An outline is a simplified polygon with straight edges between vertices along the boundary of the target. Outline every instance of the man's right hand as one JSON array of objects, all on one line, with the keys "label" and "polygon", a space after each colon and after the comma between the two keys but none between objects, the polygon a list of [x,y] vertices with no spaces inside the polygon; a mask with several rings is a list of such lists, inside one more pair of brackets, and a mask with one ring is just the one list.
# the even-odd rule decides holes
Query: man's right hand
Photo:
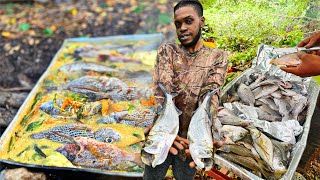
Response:
[{"label": "man's right hand", "polygon": [[185,150],[189,148],[190,141],[177,135],[174,141],[172,146],[169,151],[174,155],[177,155],[179,151]]},{"label": "man's right hand", "polygon": [[312,35],[308,38],[305,39],[298,44],[298,47],[303,47],[310,48],[315,46],[320,45],[320,32],[318,33],[316,33]]}]

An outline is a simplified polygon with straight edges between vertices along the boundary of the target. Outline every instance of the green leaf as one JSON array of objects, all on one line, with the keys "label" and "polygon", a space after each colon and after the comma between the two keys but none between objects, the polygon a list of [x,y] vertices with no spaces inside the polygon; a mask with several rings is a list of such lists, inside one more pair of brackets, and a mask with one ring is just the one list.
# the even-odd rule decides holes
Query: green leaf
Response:
[{"label": "green leaf", "polygon": [[30,29],[30,24],[28,23],[24,23],[20,25],[19,25],[18,29],[22,31],[26,31]]},{"label": "green leaf", "polygon": [[144,10],[144,6],[139,6],[132,11],[137,14],[143,12]]},{"label": "green leaf", "polygon": [[52,36],[53,35],[53,31],[49,28],[51,27],[48,27],[44,29],[43,32],[44,34],[48,36]]},{"label": "green leaf", "polygon": [[30,123],[27,127],[26,131],[32,131],[38,128],[43,124],[44,120],[40,121],[37,121]]},{"label": "green leaf", "polygon": [[23,125],[25,125],[32,116],[33,116],[34,112],[33,110],[32,112],[27,115],[24,116],[20,124]]},{"label": "green leaf", "polygon": [[16,135],[13,135],[10,140],[9,147],[7,152],[10,152],[14,146],[14,145],[16,141]]},{"label": "green leaf", "polygon": [[170,24],[172,20],[170,16],[171,15],[169,15],[166,13],[161,13],[160,15],[159,13],[159,17],[158,20],[159,24],[166,25],[166,24]]},{"label": "green leaf", "polygon": [[132,110],[136,109],[135,108],[135,106],[134,105],[130,105],[128,109],[128,114],[131,114]]}]

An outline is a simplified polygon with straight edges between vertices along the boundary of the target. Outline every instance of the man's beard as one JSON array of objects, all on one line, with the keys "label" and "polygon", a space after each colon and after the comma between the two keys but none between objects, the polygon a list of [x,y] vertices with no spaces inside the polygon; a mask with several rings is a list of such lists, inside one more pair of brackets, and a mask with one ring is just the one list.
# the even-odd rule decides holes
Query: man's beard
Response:
[{"label": "man's beard", "polygon": [[183,46],[189,48],[187,47],[192,47],[196,45],[201,36],[201,27],[199,24],[199,29],[197,34],[194,38],[190,43],[185,43],[187,44],[182,43],[180,39],[179,40]]}]

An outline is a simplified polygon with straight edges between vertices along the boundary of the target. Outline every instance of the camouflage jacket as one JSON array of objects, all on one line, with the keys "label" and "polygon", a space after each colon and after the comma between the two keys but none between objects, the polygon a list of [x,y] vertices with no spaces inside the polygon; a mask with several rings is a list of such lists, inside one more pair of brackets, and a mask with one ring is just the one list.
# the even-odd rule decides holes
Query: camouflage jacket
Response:
[{"label": "camouflage jacket", "polygon": [[[199,103],[201,103],[205,95],[208,91],[222,86],[225,80],[228,62],[227,57],[227,53],[221,50],[204,47],[194,53],[189,53],[185,48],[180,45],[172,44],[162,44],[158,50],[154,73],[153,77],[154,89],[157,102],[161,105],[164,99],[164,95],[157,83],[162,83],[166,88],[169,93],[179,93],[174,99],[175,104],[182,113],[179,118],[180,123],[179,130],[179,136],[186,138],[189,125],[193,113],[197,108]],[[216,110],[219,103],[218,96],[214,95],[211,102],[214,108],[210,108]],[[216,115],[216,111],[211,111],[213,114],[215,118]]]}]

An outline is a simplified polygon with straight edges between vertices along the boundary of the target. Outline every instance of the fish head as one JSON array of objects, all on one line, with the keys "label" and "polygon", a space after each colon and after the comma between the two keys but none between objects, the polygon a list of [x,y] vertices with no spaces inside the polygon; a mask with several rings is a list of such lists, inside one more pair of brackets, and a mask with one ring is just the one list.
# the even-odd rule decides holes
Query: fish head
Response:
[{"label": "fish head", "polygon": [[192,158],[197,166],[196,168],[200,170],[201,170],[205,169],[206,171],[211,169],[214,163],[213,156],[213,148],[204,144],[199,144],[195,143],[190,145],[190,151]]},{"label": "fish head", "polygon": [[102,128],[98,129],[94,134],[94,137],[95,139],[103,142],[112,143],[120,140],[121,139],[121,135],[117,132],[114,130],[110,128]]},{"label": "fish head", "polygon": [[77,155],[80,150],[80,146],[76,144],[67,144],[57,149],[56,151],[64,155],[68,160],[72,162],[73,161],[74,161]]},{"label": "fish head", "polygon": [[145,151],[144,150],[143,148],[141,151],[141,159],[143,163],[149,166],[152,166],[152,162],[154,161],[154,155],[152,154],[150,154]]},{"label": "fish head", "polygon": [[[48,114],[53,115],[59,115],[60,113],[60,109],[56,107],[55,107],[54,103],[55,104],[53,100],[51,100],[49,101],[44,103],[40,105],[39,109],[40,107],[40,111],[41,110]],[[61,105],[62,103],[60,99],[57,99],[57,103],[59,106],[59,104]]]}]

